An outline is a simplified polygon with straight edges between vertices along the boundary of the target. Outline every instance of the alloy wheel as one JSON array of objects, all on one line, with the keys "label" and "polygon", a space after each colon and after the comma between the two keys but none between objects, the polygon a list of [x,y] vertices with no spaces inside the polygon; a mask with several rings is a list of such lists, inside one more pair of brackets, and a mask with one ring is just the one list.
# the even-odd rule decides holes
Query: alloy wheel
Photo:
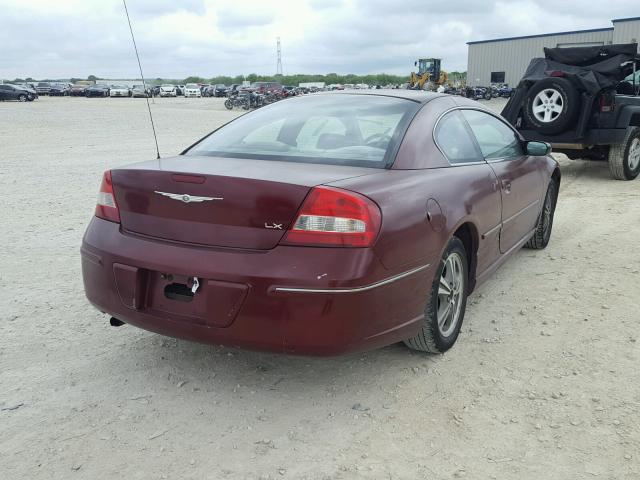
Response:
[{"label": "alloy wheel", "polygon": [[542,216],[543,236],[546,242],[549,239],[551,231],[551,227],[553,216],[553,201],[552,197],[551,192],[548,192],[543,206]]},{"label": "alloy wheel", "polygon": [[463,259],[457,252],[452,252],[445,260],[440,279],[438,293],[437,316],[438,328],[441,335],[445,337],[449,336],[455,329],[459,321],[463,297],[464,278]]},{"label": "alloy wheel", "polygon": [[628,157],[629,170],[634,171],[637,169],[640,164],[640,138],[635,138],[631,144],[629,148]]},{"label": "alloy wheel", "polygon": [[541,91],[536,95],[533,101],[532,110],[533,114],[537,120],[543,123],[549,123],[555,121],[562,112],[564,108],[564,101],[563,97],[559,91],[553,88],[549,88]]}]

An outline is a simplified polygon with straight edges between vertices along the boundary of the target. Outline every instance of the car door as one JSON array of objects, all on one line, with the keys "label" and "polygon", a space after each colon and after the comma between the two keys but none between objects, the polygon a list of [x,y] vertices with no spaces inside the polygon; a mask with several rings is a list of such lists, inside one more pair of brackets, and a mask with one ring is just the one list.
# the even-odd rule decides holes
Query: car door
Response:
[{"label": "car door", "polygon": [[5,85],[0,85],[0,100],[5,100],[9,99],[9,96],[11,88],[9,86]]},{"label": "car door", "polygon": [[502,201],[502,227],[500,237],[500,252],[506,253],[529,235],[534,228],[540,211],[541,203],[542,179],[535,157],[530,157],[525,154],[521,138],[507,123],[495,116],[480,110],[465,109],[462,112],[475,136],[484,158],[493,169],[499,181]]},{"label": "car door", "polygon": [[[499,239],[501,224],[501,197],[498,187],[499,183],[491,166],[486,162],[462,113],[456,109],[444,114],[438,121],[434,133],[434,137],[436,144],[451,166],[447,173],[451,178],[445,184],[455,202],[472,216],[480,237],[478,246],[476,271],[479,276],[500,258]],[[451,187],[457,184],[457,189]]]}]

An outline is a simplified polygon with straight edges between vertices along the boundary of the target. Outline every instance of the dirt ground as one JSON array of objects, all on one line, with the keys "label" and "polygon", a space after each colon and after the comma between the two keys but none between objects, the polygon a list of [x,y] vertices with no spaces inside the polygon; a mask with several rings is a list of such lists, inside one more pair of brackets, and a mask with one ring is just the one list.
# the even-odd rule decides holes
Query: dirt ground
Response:
[{"label": "dirt ground", "polygon": [[[79,248],[85,226],[92,215],[102,170],[155,156],[144,99],[43,98],[31,103],[0,102],[0,221],[4,239],[0,244],[0,478],[5,479],[442,479],[640,479],[640,366],[638,297],[640,289],[640,261],[637,248],[640,231],[640,182],[610,181],[606,163],[561,160],[563,178],[552,241],[544,251],[522,250],[471,297],[461,335],[455,348],[443,356],[425,356],[398,345],[363,354],[332,358],[304,358],[251,352],[174,340],[128,326],[115,328],[85,300],[81,281]],[[237,113],[225,111],[219,99],[179,99],[157,99],[153,105],[162,155],[174,154]]]}]

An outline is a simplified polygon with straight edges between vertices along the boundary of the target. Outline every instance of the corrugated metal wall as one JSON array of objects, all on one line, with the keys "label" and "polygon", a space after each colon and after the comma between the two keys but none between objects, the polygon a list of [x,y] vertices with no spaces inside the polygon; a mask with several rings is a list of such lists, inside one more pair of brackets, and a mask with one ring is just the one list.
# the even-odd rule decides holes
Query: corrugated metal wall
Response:
[{"label": "corrugated metal wall", "polygon": [[[505,82],[512,86],[517,85],[524,73],[532,58],[544,56],[543,47],[556,47],[560,44],[605,44],[612,43],[614,34],[613,28],[582,33],[575,33],[479,43],[470,44],[468,50],[468,58],[467,81],[469,85],[485,86],[490,84],[491,78],[491,72],[505,72]],[[640,37],[640,24],[636,24],[637,37]],[[636,22],[625,22],[615,25],[624,25]]]},{"label": "corrugated metal wall", "polygon": [[614,21],[614,26],[613,43],[636,43],[640,42],[640,19],[638,20],[630,20]]}]

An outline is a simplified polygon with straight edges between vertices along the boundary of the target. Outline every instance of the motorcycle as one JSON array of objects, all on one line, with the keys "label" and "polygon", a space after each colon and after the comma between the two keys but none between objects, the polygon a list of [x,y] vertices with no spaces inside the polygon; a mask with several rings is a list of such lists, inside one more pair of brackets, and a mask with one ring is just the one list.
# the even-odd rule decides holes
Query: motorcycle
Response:
[{"label": "motorcycle", "polygon": [[225,100],[224,105],[229,111],[236,107],[245,109],[249,109],[249,103],[248,94],[240,94],[237,90],[229,95],[229,97]]},{"label": "motorcycle", "polygon": [[265,96],[261,94],[253,92],[247,93],[247,101],[243,105],[243,109],[247,110],[251,108],[258,108],[263,107],[265,103],[264,98]]}]

